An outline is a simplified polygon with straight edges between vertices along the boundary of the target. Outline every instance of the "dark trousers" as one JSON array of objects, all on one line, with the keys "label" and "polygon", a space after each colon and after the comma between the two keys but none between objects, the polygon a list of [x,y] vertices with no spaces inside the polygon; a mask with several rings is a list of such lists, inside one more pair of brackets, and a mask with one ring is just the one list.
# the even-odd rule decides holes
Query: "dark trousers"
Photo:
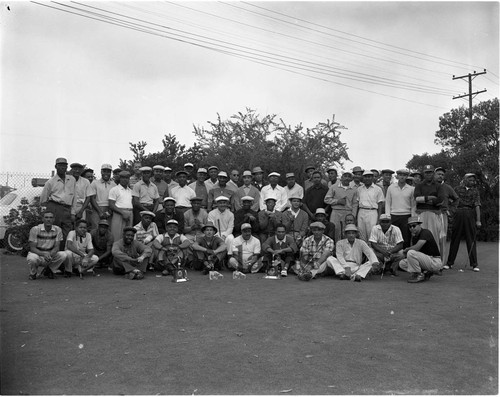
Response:
[{"label": "dark trousers", "polygon": [[467,248],[469,255],[470,265],[474,267],[477,265],[477,256],[476,245],[474,241],[476,237],[476,216],[474,209],[457,209],[453,217],[453,222],[451,238],[450,250],[447,262],[448,265],[453,265],[459,249],[461,238],[465,237]]},{"label": "dark trousers", "polygon": [[408,228],[408,224],[407,222],[410,216],[411,215],[392,215],[391,213],[391,221],[393,225],[398,227],[401,231],[404,242],[404,248],[406,248],[410,246],[410,233]]},{"label": "dark trousers", "polygon": [[67,205],[60,204],[52,201],[48,201],[46,205],[47,210],[53,212],[54,216],[54,225],[61,227],[63,235],[63,239],[60,244],[60,250],[64,250],[65,242],[68,234],[73,228],[73,223],[71,219],[71,206]]}]

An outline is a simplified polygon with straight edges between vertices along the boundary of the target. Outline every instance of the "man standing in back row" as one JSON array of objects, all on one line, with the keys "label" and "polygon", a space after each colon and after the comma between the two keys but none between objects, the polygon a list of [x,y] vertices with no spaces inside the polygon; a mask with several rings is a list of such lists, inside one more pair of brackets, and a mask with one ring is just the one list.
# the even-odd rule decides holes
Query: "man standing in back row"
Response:
[{"label": "man standing in back row", "polygon": [[64,243],[69,231],[73,229],[72,209],[76,204],[76,181],[74,177],[66,174],[68,163],[65,158],[57,158],[55,164],[56,174],[46,182],[42,191],[40,198],[40,204],[46,207],[54,216],[54,225],[58,226],[62,229],[63,237],[60,247],[61,251],[64,247]]}]

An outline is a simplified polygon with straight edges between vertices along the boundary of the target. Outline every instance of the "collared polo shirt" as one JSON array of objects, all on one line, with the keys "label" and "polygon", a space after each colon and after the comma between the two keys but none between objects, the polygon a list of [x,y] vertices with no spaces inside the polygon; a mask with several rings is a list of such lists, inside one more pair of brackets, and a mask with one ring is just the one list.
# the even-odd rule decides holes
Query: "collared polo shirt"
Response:
[{"label": "collared polo shirt", "polygon": [[109,196],[109,200],[114,200],[117,207],[123,209],[133,209],[132,202],[132,190],[127,186],[125,189],[122,185],[118,185],[110,189]]},{"label": "collared polo shirt", "polygon": [[233,233],[234,225],[234,214],[228,209],[226,209],[222,212],[217,208],[209,212],[208,217],[208,222],[212,222],[218,230],[217,236],[223,234],[227,237],[229,235]]},{"label": "collared polo shirt", "polygon": [[261,252],[261,243],[258,239],[251,235],[249,239],[245,240],[242,235],[237,237],[232,241],[231,247],[231,251],[235,257],[236,257],[243,263],[248,261],[251,256],[255,255],[259,255]]},{"label": "collared polo shirt", "polygon": [[315,241],[314,236],[307,237],[303,242],[302,246],[300,250],[301,254],[315,257],[315,259],[319,259],[323,254],[328,249],[333,256],[334,248],[335,250],[334,242],[332,239],[324,235],[323,235],[321,239],[318,243]]},{"label": "collared polo shirt", "polygon": [[147,185],[143,180],[139,180],[134,186],[132,190],[132,197],[139,197],[139,204],[145,204],[152,205],[156,199],[159,199],[159,195],[158,190],[155,184],[151,181]]},{"label": "collared polo shirt", "polygon": [[60,204],[71,206],[73,206],[76,198],[75,192],[76,188],[76,181],[74,177],[66,174],[64,179],[62,179],[56,174],[46,182],[42,191],[40,198],[40,203],[43,204],[49,201],[53,201]]},{"label": "collared polo shirt", "polygon": [[29,235],[29,242],[32,242],[36,244],[36,248],[43,251],[51,251],[56,245],[56,244],[63,240],[62,228],[54,225],[53,224],[50,231],[46,231],[45,226],[41,224],[31,228]]},{"label": "collared polo shirt", "polygon": [[96,202],[98,206],[109,206],[109,193],[112,187],[117,186],[115,182],[111,179],[107,182],[102,178],[98,180],[97,179],[92,182],[90,186],[89,196],[95,196]]},{"label": "collared polo shirt", "polygon": [[78,236],[75,230],[71,230],[68,234],[65,247],[66,250],[69,250],[68,243],[70,241],[74,242],[76,246],[77,249],[88,253],[89,251],[94,249],[92,242],[92,238],[89,232],[86,233],[85,237]]},{"label": "collared polo shirt", "polygon": [[186,207],[191,208],[191,204],[190,199],[196,197],[195,191],[186,185],[183,188],[179,185],[174,187],[170,190],[171,197],[173,197],[176,201],[175,207]]},{"label": "collared polo shirt", "polygon": [[299,197],[302,199],[304,196],[304,191],[303,187],[296,183],[295,183],[293,187],[291,188],[288,187],[288,185],[284,187],[284,189],[287,195],[287,198],[289,201],[290,197]]},{"label": "collared polo shirt", "polygon": [[373,183],[367,188],[363,183],[357,190],[358,195],[357,197],[360,209],[378,209],[378,203],[384,202],[384,196],[381,188]]}]

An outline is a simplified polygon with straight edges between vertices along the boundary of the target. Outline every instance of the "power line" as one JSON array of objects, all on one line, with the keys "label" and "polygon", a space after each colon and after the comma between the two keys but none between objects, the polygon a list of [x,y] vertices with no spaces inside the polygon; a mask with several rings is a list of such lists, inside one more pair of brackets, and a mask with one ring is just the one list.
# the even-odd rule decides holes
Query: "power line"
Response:
[{"label": "power line", "polygon": [[[241,1],[244,4],[286,17],[291,19],[300,21],[308,24],[344,34],[350,36],[389,47],[428,57],[437,59],[469,67],[478,67],[476,66],[467,64],[451,60],[436,56],[430,55],[420,52],[404,48],[397,46],[350,33],[343,31],[319,24],[308,21],[295,16],[292,16],[276,11],[260,6],[253,4],[249,2]],[[361,44],[366,45],[370,45],[358,41],[333,35],[334,37],[338,37],[343,39],[352,41]],[[408,56],[412,56],[413,55],[403,54],[395,50],[396,53]],[[275,19],[289,24],[291,22]],[[382,47],[374,46],[376,48],[387,50]],[[258,14],[271,18],[273,18],[260,13]],[[453,66],[451,65],[447,65],[439,62],[435,62],[448,66]],[[422,58],[414,56],[418,59],[422,59]],[[242,8],[240,9],[246,10]]]},{"label": "power line", "polygon": [[[418,85],[361,73],[354,73],[343,69],[306,61],[291,57],[280,56],[301,69],[318,73],[323,73],[330,76],[389,87],[405,89],[407,90],[446,96],[445,91],[437,89],[433,87]],[[72,3],[122,17],[148,24],[169,30],[168,34],[185,38],[185,34],[217,42],[220,47],[234,51],[245,52],[255,56],[264,56],[254,52],[255,50],[247,47],[224,41],[214,39],[177,29],[154,23],[141,19],[110,11],[97,7],[75,2]],[[55,4],[88,13],[92,15],[107,18],[116,21],[124,22],[118,19],[65,4],[54,2]],[[266,57],[270,57],[279,65],[285,65],[273,53],[265,51],[261,51]],[[165,32],[158,29],[149,27],[145,27],[136,23],[125,22],[133,26]],[[213,45],[215,44],[199,39],[188,38],[191,40],[196,40],[207,45]],[[345,74],[328,72],[328,69],[338,70]],[[311,66],[317,70],[310,70]],[[175,32],[180,32],[180,34],[174,33]],[[232,48],[227,46],[237,47]]]}]

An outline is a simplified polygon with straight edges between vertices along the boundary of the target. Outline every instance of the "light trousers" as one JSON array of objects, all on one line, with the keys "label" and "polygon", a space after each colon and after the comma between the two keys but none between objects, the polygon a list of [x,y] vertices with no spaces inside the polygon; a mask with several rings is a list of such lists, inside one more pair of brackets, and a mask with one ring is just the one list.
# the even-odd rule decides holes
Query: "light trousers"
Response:
[{"label": "light trousers", "polygon": [[425,270],[436,272],[442,268],[442,262],[440,257],[432,257],[418,251],[412,250],[407,251],[407,258],[400,261],[399,266],[406,271],[412,273],[421,273]]}]

